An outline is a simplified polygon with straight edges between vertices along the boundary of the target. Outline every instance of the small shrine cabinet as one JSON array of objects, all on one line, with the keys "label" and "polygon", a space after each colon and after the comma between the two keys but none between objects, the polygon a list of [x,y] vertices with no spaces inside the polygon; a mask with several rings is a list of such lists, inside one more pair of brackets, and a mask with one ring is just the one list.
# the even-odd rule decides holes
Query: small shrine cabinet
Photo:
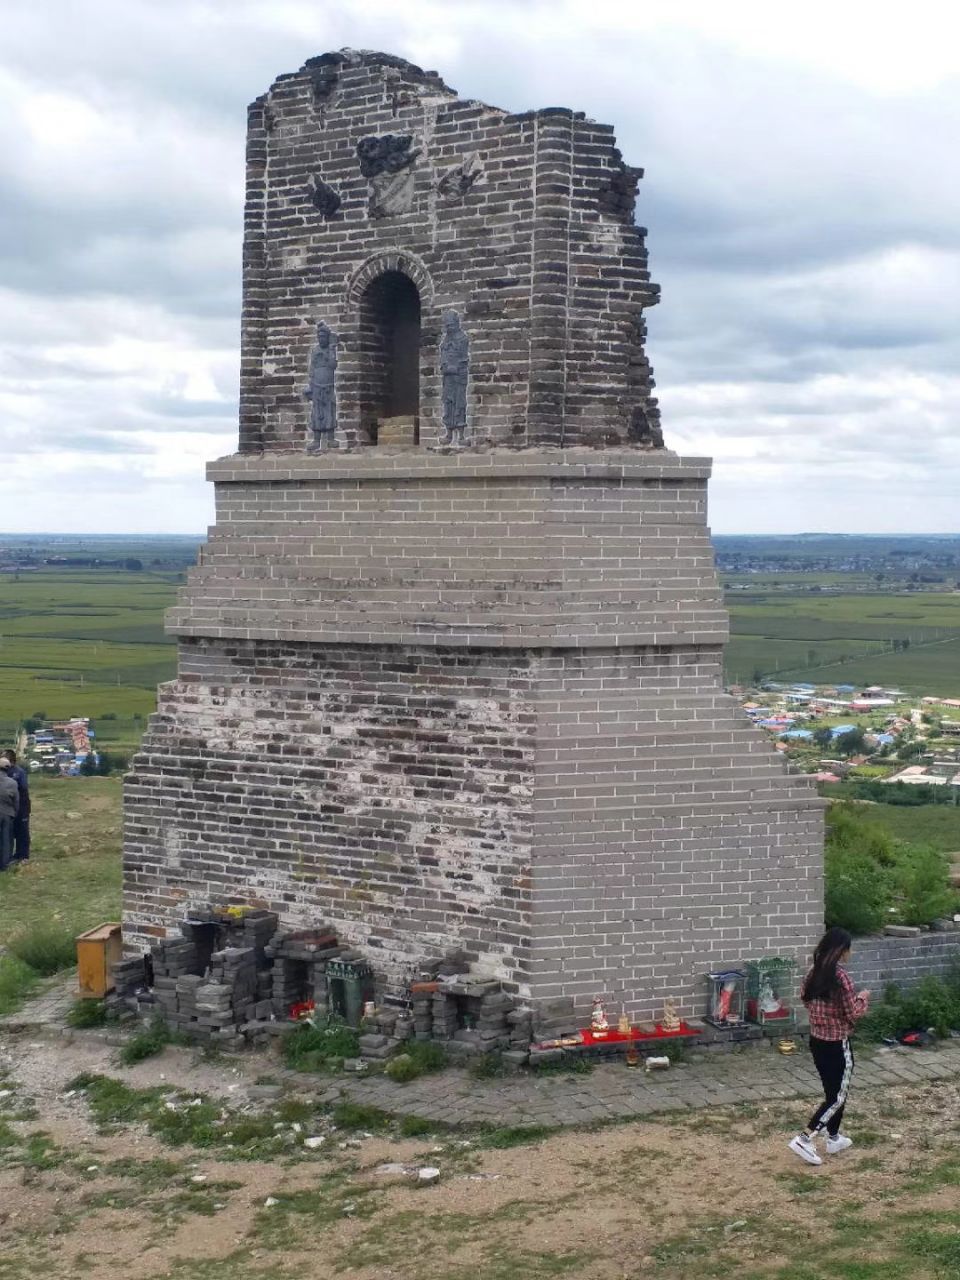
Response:
[{"label": "small shrine cabinet", "polygon": [[326,972],[329,1012],[345,1019],[348,1026],[359,1027],[363,1014],[364,1005],[375,998],[373,969],[367,964],[333,959],[327,962]]},{"label": "small shrine cabinet", "polygon": [[80,998],[103,998],[113,987],[112,968],[122,957],[121,927],[120,923],[107,923],[79,935],[76,940],[78,969],[78,994]]}]

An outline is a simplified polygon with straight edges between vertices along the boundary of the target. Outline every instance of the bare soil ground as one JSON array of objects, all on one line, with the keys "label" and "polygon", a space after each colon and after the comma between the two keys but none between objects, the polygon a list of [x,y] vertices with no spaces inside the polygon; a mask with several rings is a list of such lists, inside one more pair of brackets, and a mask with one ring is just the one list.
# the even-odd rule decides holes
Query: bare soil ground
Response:
[{"label": "bare soil ground", "polygon": [[[211,1061],[179,1048],[125,1069],[102,1038],[78,1034],[72,1043],[13,1035],[0,1048],[0,1280],[30,1277],[147,1280],[334,1276],[349,1280],[500,1280],[575,1275],[607,1280],[635,1277],[769,1277],[778,1280],[887,1280],[898,1276],[932,1280],[960,1275],[960,1081],[891,1090],[855,1097],[849,1128],[858,1145],[819,1168],[807,1168],[786,1150],[797,1104],[774,1103],[682,1113],[664,1120],[560,1133],[529,1142],[512,1130],[471,1134],[449,1131],[404,1136],[401,1126],[349,1107],[341,1113],[288,1095],[264,1097],[265,1060]],[[439,1167],[440,1183],[429,1188],[393,1182],[377,1170],[387,1161]],[[305,1138],[324,1138],[314,1150],[304,1145]]]}]

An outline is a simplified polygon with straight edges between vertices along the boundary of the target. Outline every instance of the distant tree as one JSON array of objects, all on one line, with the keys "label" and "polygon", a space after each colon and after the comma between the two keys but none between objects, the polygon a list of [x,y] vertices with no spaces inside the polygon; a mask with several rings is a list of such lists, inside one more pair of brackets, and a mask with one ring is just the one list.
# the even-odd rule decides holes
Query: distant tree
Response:
[{"label": "distant tree", "polygon": [[754,685],[760,685],[764,678],[764,674],[762,670],[758,668],[754,668],[751,677],[751,683]]},{"label": "distant tree", "polygon": [[813,734],[813,742],[818,746],[822,748],[830,745],[833,740],[833,735],[832,730],[828,727],[824,726],[815,730]]},{"label": "distant tree", "polygon": [[852,755],[862,751],[864,744],[865,731],[862,727],[858,726],[838,736],[835,741],[836,748],[841,755]]},{"label": "distant tree", "polygon": [[82,776],[94,776],[98,771],[96,759],[93,753],[89,752],[85,756],[80,765],[79,771]]},{"label": "distant tree", "polygon": [[47,720],[47,715],[45,711],[35,711],[30,718],[37,721],[44,722]]},{"label": "distant tree", "polygon": [[129,557],[123,562],[125,570],[136,571],[142,571],[143,567],[143,563],[140,559],[133,557]]}]

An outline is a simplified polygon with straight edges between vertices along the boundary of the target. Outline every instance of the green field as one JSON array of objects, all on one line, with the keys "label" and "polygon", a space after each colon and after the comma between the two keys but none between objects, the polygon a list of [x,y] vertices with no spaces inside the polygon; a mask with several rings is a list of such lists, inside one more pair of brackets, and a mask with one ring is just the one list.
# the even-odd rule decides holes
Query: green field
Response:
[{"label": "green field", "polygon": [[[960,852],[960,806],[948,805],[932,805],[912,806],[885,804],[869,804],[862,807],[869,822],[880,826],[896,839],[912,844],[928,845],[945,853]],[[840,792],[842,788],[831,788],[834,794]]]},{"label": "green field", "polygon": [[21,719],[41,712],[50,718],[83,715],[93,718],[98,737],[112,745],[136,745],[147,716],[154,710],[157,684],[171,678],[175,670],[175,646],[163,633],[163,611],[171,605],[183,574],[92,570],[45,570],[0,578],[0,733],[8,739]]},{"label": "green field", "polygon": [[730,593],[726,599],[731,615],[731,639],[726,658],[727,678],[732,682],[749,682],[758,673],[768,678],[778,676],[821,684],[895,684],[910,692],[960,696],[960,592],[907,592],[887,595],[855,593],[841,595],[809,593]]}]

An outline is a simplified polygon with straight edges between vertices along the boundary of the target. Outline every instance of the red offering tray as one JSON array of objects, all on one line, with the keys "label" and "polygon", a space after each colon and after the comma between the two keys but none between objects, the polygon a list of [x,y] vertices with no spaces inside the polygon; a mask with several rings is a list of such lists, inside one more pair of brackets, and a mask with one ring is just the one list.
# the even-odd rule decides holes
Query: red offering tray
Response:
[{"label": "red offering tray", "polygon": [[749,999],[747,1002],[747,1014],[748,1018],[755,1022],[765,1022],[780,1019],[790,1019],[792,1016],[792,1011],[788,1008],[783,1006],[775,1012],[767,1013],[763,1013],[762,1017],[758,1017],[757,1010],[757,999]]},{"label": "red offering tray", "polygon": [[582,1043],[589,1045],[600,1045],[613,1043],[636,1042],[647,1042],[693,1035],[697,1033],[682,1022],[679,1028],[675,1031],[669,1031],[662,1029],[658,1024],[656,1032],[642,1032],[637,1028],[631,1028],[630,1033],[624,1033],[612,1028],[606,1032],[597,1033],[590,1029],[580,1032]]}]

